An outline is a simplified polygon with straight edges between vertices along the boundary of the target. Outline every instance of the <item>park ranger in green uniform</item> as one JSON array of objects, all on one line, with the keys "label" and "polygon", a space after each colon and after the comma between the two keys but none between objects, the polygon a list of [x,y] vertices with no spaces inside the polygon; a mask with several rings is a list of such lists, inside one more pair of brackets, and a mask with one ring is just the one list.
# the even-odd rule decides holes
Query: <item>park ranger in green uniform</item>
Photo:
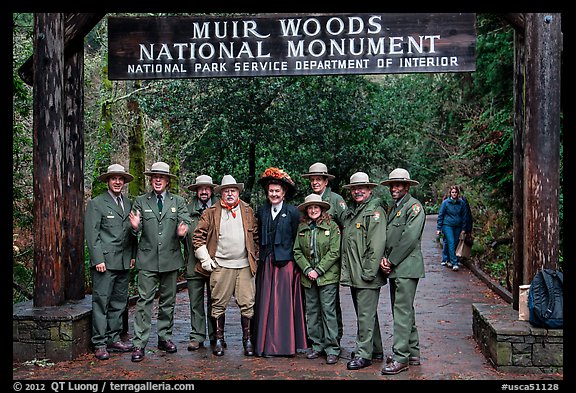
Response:
[{"label": "park ranger in green uniform", "polygon": [[341,284],[350,287],[357,318],[357,327],[356,346],[353,359],[347,363],[347,369],[352,370],[357,370],[371,365],[373,358],[381,357],[383,352],[381,336],[377,311],[380,289],[386,282],[386,278],[380,268],[380,262],[384,255],[384,250],[386,242],[386,213],[379,200],[372,195],[372,190],[378,184],[370,182],[367,174],[363,172],[357,172],[350,177],[350,184],[342,186],[350,190],[354,205],[349,207],[343,215],[343,224],[341,258]]},{"label": "park ranger in green uniform", "polygon": [[415,319],[414,300],[419,279],[425,277],[423,257],[421,250],[421,238],[425,222],[425,213],[421,203],[409,194],[410,186],[419,184],[416,180],[411,180],[408,171],[398,167],[389,174],[389,178],[380,184],[389,186],[391,196],[395,202],[391,207],[388,217],[385,258],[381,262],[382,271],[387,274],[390,282],[390,293],[393,321],[393,354],[387,358],[386,364],[382,370],[382,375],[392,375],[407,370],[410,365],[420,365],[420,350],[419,337]]},{"label": "park ranger in green uniform", "polygon": [[342,196],[332,191],[329,185],[329,181],[335,178],[335,176],[328,173],[327,166],[320,162],[310,165],[308,173],[302,174],[301,176],[309,179],[312,192],[321,196],[323,201],[327,202],[331,205],[328,213],[340,227],[342,226],[340,220],[342,215],[347,208],[346,202]]},{"label": "park ranger in green uniform", "polygon": [[[342,227],[342,214],[346,211],[347,207],[345,200],[340,194],[332,191],[328,182],[336,177],[329,173],[326,165],[320,162],[316,162],[309,167],[309,172],[301,175],[301,177],[308,178],[313,193],[321,196],[322,201],[329,203],[330,207],[327,212],[341,229]],[[338,334],[337,339],[339,344],[343,333],[343,325],[341,308],[340,295],[338,290],[336,298],[336,311],[338,326]]]},{"label": "park ranger in green uniform", "polygon": [[200,261],[195,257],[192,240],[192,235],[197,225],[204,210],[218,202],[219,198],[215,196],[213,192],[215,185],[209,175],[199,175],[196,179],[194,184],[187,186],[188,189],[196,194],[187,207],[192,221],[186,237],[184,252],[186,263],[186,276],[190,308],[190,317],[191,331],[189,335],[190,339],[187,349],[193,351],[200,349],[204,346],[204,341],[208,338],[212,346],[216,343],[215,332],[215,325],[214,320],[210,318],[211,312],[211,304],[210,273],[204,270],[201,266]]},{"label": "park ranger in green uniform", "polygon": [[157,322],[158,348],[169,353],[177,352],[177,346],[171,341],[174,319],[178,270],[184,266],[184,261],[181,248],[191,221],[184,197],[166,191],[172,178],[177,178],[170,171],[169,165],[163,162],[155,162],[149,171],[143,173],[150,177],[151,191],[136,198],[133,209],[130,213],[130,222],[134,233],[140,235],[136,264],[138,270],[138,298],[135,311],[132,361],[137,362],[143,360],[151,329],[152,307],[158,286],[159,304]]},{"label": "park ranger in green uniform", "polygon": [[132,350],[132,344],[123,342],[119,339],[122,328],[122,316],[127,308],[128,291],[130,276],[130,269],[134,266],[136,254],[137,238],[133,235],[128,217],[131,207],[131,201],[121,194],[125,184],[133,180],[133,176],[125,171],[124,166],[117,164],[113,164],[108,167],[108,171],[97,178],[107,184],[108,190],[88,201],[85,214],[85,237],[90,257],[90,264],[92,276],[92,341],[95,351],[95,357],[100,360],[105,360],[109,358],[108,351],[127,352]]}]

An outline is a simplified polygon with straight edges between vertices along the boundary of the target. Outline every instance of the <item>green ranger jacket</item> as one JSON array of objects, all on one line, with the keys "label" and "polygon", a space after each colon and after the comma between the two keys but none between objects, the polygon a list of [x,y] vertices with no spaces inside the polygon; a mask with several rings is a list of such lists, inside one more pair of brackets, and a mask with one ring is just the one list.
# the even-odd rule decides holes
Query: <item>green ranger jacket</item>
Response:
[{"label": "green ranger jacket", "polygon": [[130,270],[130,260],[136,257],[137,237],[133,234],[128,216],[132,205],[127,197],[123,196],[124,211],[114,200],[107,191],[88,201],[86,209],[84,226],[86,242],[90,256],[91,267],[104,262],[107,269],[116,270]]},{"label": "green ranger jacket", "polygon": [[378,288],[386,284],[387,280],[380,268],[380,262],[384,254],[386,242],[386,213],[379,200],[372,195],[367,201],[357,206],[349,207],[343,215],[343,227],[341,246],[341,284],[357,288]]},{"label": "green ranger jacket", "polygon": [[308,223],[300,223],[294,245],[294,257],[296,262],[304,274],[301,275],[301,282],[303,286],[309,288],[312,286],[312,282],[306,275],[313,269],[317,271],[319,275],[315,282],[319,286],[330,284],[339,283],[340,279],[340,246],[341,234],[338,225],[331,219],[329,224],[325,222],[318,224],[316,228],[317,232],[316,241],[318,258],[311,258],[311,237],[312,231]]},{"label": "green ranger jacket", "polygon": [[339,226],[342,226],[342,214],[346,211],[347,207],[346,203],[343,197],[336,193],[331,191],[331,189],[328,185],[322,195],[322,200],[330,204],[330,208],[327,212]]},{"label": "green ranger jacket", "polygon": [[[199,199],[195,196],[192,200],[192,203],[188,204],[187,208],[191,219],[191,223],[189,226],[184,245],[184,256],[186,264],[186,278],[189,279],[195,270],[196,263],[199,262],[195,256],[192,241],[192,237],[194,230],[198,224],[202,213],[199,210],[201,206]],[[219,198],[213,194],[210,200],[212,205],[219,202]]]},{"label": "green ranger jacket", "polygon": [[393,204],[389,213],[386,240],[386,252],[385,254],[394,266],[389,276],[391,278],[397,277],[402,278],[423,278],[425,275],[423,258],[421,250],[421,239],[425,221],[425,213],[421,203],[409,194],[406,194],[397,206]]},{"label": "green ranger jacket", "polygon": [[180,222],[191,225],[191,221],[184,198],[168,191],[164,200],[162,214],[159,213],[155,192],[152,191],[136,198],[132,210],[139,210],[141,219],[138,228],[135,233],[140,235],[136,264],[139,269],[156,272],[164,272],[176,270],[184,266],[184,261],[179,242],[184,241],[185,237],[180,238],[177,234],[177,228]]}]

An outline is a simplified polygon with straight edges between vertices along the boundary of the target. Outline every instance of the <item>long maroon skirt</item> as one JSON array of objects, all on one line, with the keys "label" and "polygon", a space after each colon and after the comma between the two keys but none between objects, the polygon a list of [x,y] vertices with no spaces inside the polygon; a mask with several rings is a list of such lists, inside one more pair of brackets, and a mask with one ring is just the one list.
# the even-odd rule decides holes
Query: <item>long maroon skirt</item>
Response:
[{"label": "long maroon skirt", "polygon": [[256,290],[253,335],[254,351],[256,356],[294,356],[298,349],[307,349],[307,343],[304,304],[300,276],[301,272],[294,261],[289,261],[284,267],[278,267],[272,264],[272,254],[264,261],[260,262],[257,271],[255,280]]}]

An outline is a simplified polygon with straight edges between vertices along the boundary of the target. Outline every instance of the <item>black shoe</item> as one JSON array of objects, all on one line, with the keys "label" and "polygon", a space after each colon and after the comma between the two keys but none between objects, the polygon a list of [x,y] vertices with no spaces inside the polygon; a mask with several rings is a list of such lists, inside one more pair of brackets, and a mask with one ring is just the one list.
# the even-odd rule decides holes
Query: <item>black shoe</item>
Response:
[{"label": "black shoe", "polygon": [[131,358],[132,362],[139,362],[144,359],[145,355],[145,353],[144,348],[136,347],[134,347]]},{"label": "black shoe", "polygon": [[[421,360],[419,356],[410,356],[409,359],[409,365],[412,366],[416,366],[421,365]],[[394,360],[392,355],[388,355],[386,358],[386,363],[392,363]]]},{"label": "black shoe", "polygon": [[358,356],[353,359],[347,363],[347,369],[350,370],[358,370],[369,366],[373,363],[370,359],[366,359]]},{"label": "black shoe", "polygon": [[311,349],[307,352],[306,357],[308,359],[317,359],[320,355],[320,353],[318,351]]},{"label": "black shoe", "polygon": [[338,361],[338,356],[333,354],[328,354],[326,360],[326,364],[336,364]]},{"label": "black shoe", "polygon": [[158,343],[158,347],[159,349],[167,352],[168,353],[173,353],[177,352],[177,348],[175,344],[170,340],[159,340]]},{"label": "black shoe", "polygon": [[195,351],[199,349],[203,346],[203,343],[199,342],[199,340],[193,339],[189,342],[187,349],[189,351]]},{"label": "black shoe", "polygon": [[105,360],[109,359],[109,354],[106,347],[97,347],[94,353],[95,357],[99,360]]},{"label": "black shoe", "polygon": [[381,374],[384,375],[394,375],[399,373],[403,371],[407,371],[409,368],[409,364],[407,363],[400,363],[396,361],[392,361],[392,362],[386,364],[386,366],[381,370]]},{"label": "black shoe", "polygon": [[111,352],[129,352],[133,350],[133,345],[130,343],[126,343],[121,341],[117,341],[108,345],[107,349]]}]

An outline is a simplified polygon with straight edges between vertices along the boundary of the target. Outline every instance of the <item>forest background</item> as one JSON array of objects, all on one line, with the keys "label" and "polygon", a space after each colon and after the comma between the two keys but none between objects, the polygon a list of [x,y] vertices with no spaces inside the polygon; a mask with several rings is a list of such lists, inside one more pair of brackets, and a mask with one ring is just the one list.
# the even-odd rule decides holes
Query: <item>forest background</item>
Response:
[{"label": "forest background", "polygon": [[[460,185],[472,208],[475,240],[470,261],[511,292],[512,278],[513,93],[513,29],[500,15],[476,14],[476,72],[458,73],[277,77],[210,78],[175,80],[113,81],[107,79],[107,17],[103,18],[85,38],[84,134],[85,144],[85,200],[104,192],[107,186],[96,178],[112,163],[122,163],[135,177],[126,190],[131,199],[147,191],[148,179],[143,174],[155,161],[166,161],[179,179],[171,185],[171,191],[190,199],[191,195],[187,188],[199,174],[209,174],[217,184],[226,173],[246,185],[241,198],[256,208],[266,197],[256,181],[267,167],[274,166],[287,170],[300,189],[292,202],[299,204],[310,191],[308,181],[301,176],[313,162],[323,162],[336,177],[331,183],[332,189],[348,199],[349,195],[342,187],[354,172],[365,171],[375,183],[387,179],[389,172],[397,167],[404,167],[420,185],[411,189],[412,194],[424,203],[427,214],[435,214],[450,185]],[[13,177],[13,303],[33,298],[33,150],[32,87],[25,84],[18,75],[18,68],[33,52],[33,13],[13,13],[13,142],[12,149]],[[563,261],[563,133],[561,129],[560,164],[560,267]],[[375,189],[376,195],[388,203],[392,202],[387,188],[380,186]],[[85,250],[87,292],[91,289],[87,250]],[[191,15],[196,14],[145,14],[149,16]],[[118,16],[144,16],[140,14],[107,14]]]}]

